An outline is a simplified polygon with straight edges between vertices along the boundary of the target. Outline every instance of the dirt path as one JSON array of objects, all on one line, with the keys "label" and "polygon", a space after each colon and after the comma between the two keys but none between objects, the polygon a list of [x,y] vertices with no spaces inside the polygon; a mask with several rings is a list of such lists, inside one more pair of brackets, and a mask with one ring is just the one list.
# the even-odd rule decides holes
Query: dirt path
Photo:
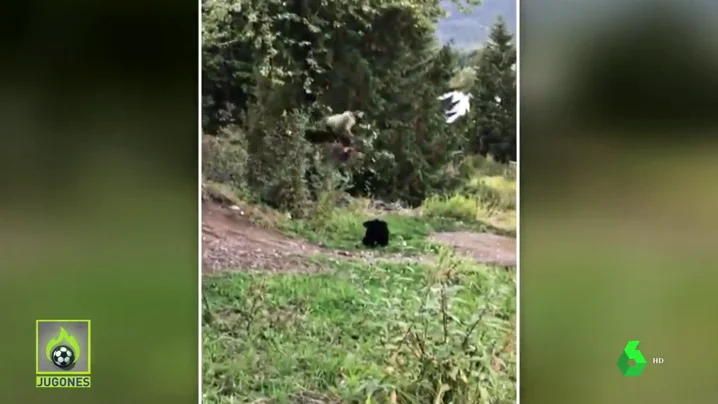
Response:
[{"label": "dirt path", "polygon": [[274,272],[311,272],[320,270],[320,266],[307,258],[313,254],[323,252],[320,248],[300,241],[291,239],[276,231],[261,228],[256,226],[247,218],[234,211],[213,203],[204,203],[202,211],[202,266],[203,272],[212,272],[223,269],[240,268],[251,270],[256,269],[266,270]]},{"label": "dirt path", "polygon": [[[393,254],[380,254],[371,251],[351,252],[325,249],[300,240],[292,239],[275,230],[266,229],[256,226],[246,216],[215,203],[209,202],[203,204],[202,215],[202,268],[204,273],[210,273],[222,270],[237,268],[275,272],[316,272],[322,270],[322,266],[310,257],[316,254],[323,254],[337,259],[354,257],[372,260],[410,261],[425,261],[428,257],[405,257]],[[433,236],[438,241],[455,247],[461,252],[481,262],[515,267],[515,240],[495,235],[464,232],[440,233]]]},{"label": "dirt path", "polygon": [[432,236],[435,241],[455,247],[458,252],[469,257],[473,258],[478,262],[503,266],[516,267],[516,239],[487,233],[457,232],[445,232],[443,233],[437,233]]}]

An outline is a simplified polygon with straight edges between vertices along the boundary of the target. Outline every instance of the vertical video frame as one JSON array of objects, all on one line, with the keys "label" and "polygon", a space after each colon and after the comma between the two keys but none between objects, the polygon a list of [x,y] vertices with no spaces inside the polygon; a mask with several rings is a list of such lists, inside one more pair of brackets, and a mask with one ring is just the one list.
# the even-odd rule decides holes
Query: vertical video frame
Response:
[{"label": "vertical video frame", "polygon": [[206,403],[257,402],[324,403],[504,403],[517,401],[517,253],[516,0],[499,0],[479,6],[443,1],[378,1],[340,2],[203,0],[202,5],[202,203],[202,401]]}]

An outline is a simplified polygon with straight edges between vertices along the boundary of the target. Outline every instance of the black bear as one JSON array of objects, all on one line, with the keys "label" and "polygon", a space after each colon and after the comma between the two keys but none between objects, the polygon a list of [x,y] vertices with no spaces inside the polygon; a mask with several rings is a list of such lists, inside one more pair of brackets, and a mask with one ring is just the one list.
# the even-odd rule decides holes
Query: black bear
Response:
[{"label": "black bear", "polygon": [[388,245],[390,233],[386,222],[378,219],[363,222],[363,226],[366,228],[366,232],[362,242],[365,246],[372,248],[378,246],[386,247]]}]

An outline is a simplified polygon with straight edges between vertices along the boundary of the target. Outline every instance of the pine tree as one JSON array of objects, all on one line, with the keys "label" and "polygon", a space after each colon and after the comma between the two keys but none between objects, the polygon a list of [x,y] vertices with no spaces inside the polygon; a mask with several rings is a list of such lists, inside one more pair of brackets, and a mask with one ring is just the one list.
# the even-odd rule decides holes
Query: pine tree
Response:
[{"label": "pine tree", "polygon": [[489,40],[482,51],[477,68],[477,85],[474,91],[478,129],[474,143],[474,150],[483,155],[489,154],[500,161],[516,161],[516,74],[515,70],[516,56],[516,50],[513,41],[513,36],[509,31],[503,18],[499,17],[492,29]]}]

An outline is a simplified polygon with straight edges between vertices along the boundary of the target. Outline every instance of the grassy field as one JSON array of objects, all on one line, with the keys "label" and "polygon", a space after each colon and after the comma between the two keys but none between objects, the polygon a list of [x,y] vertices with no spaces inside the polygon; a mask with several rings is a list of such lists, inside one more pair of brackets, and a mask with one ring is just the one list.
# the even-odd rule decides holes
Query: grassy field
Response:
[{"label": "grassy field", "polygon": [[415,403],[443,402],[468,403],[505,403],[515,401],[515,353],[512,347],[515,310],[515,272],[461,262],[443,251],[436,267],[389,263],[368,264],[360,261],[326,262],[329,272],[313,275],[251,275],[243,273],[226,274],[205,280],[204,291],[212,309],[203,331],[204,403],[256,402],[370,402],[379,403],[392,402]]},{"label": "grassy field", "polygon": [[[462,221],[452,217],[434,216],[423,214],[421,210],[405,213],[370,213],[361,209],[343,208],[337,208],[320,220],[294,220],[281,222],[279,227],[286,233],[291,236],[304,239],[316,244],[338,249],[351,250],[359,248],[361,239],[365,230],[362,223],[369,218],[378,217],[387,222],[391,231],[392,243],[381,251],[388,253],[401,253],[407,255],[430,252],[435,254],[438,250],[438,245],[429,241],[428,236],[433,232],[465,230],[479,232],[488,232],[496,234],[513,235],[513,231],[492,226],[488,221],[472,220]],[[453,199],[448,197],[449,202]]]},{"label": "grassy field", "polygon": [[[350,251],[356,250],[364,230],[361,222],[377,215],[388,222],[392,233],[391,244],[376,256],[334,257],[315,255],[308,257],[325,269],[319,273],[274,273],[233,271],[205,277],[202,290],[206,299],[203,330],[203,403],[513,403],[516,398],[515,335],[516,271],[484,265],[457,257],[452,251],[429,240],[431,232],[457,230],[515,235],[515,176],[494,164],[471,168],[478,174],[459,194],[430,198],[418,209],[393,212],[372,212],[366,201],[354,200],[347,206],[333,208],[312,219],[295,219],[255,206],[242,207],[255,226],[278,229],[289,236],[326,247]],[[394,252],[404,256],[430,256],[432,260],[396,260]],[[223,194],[232,193],[224,187],[209,184],[208,191]]]}]

